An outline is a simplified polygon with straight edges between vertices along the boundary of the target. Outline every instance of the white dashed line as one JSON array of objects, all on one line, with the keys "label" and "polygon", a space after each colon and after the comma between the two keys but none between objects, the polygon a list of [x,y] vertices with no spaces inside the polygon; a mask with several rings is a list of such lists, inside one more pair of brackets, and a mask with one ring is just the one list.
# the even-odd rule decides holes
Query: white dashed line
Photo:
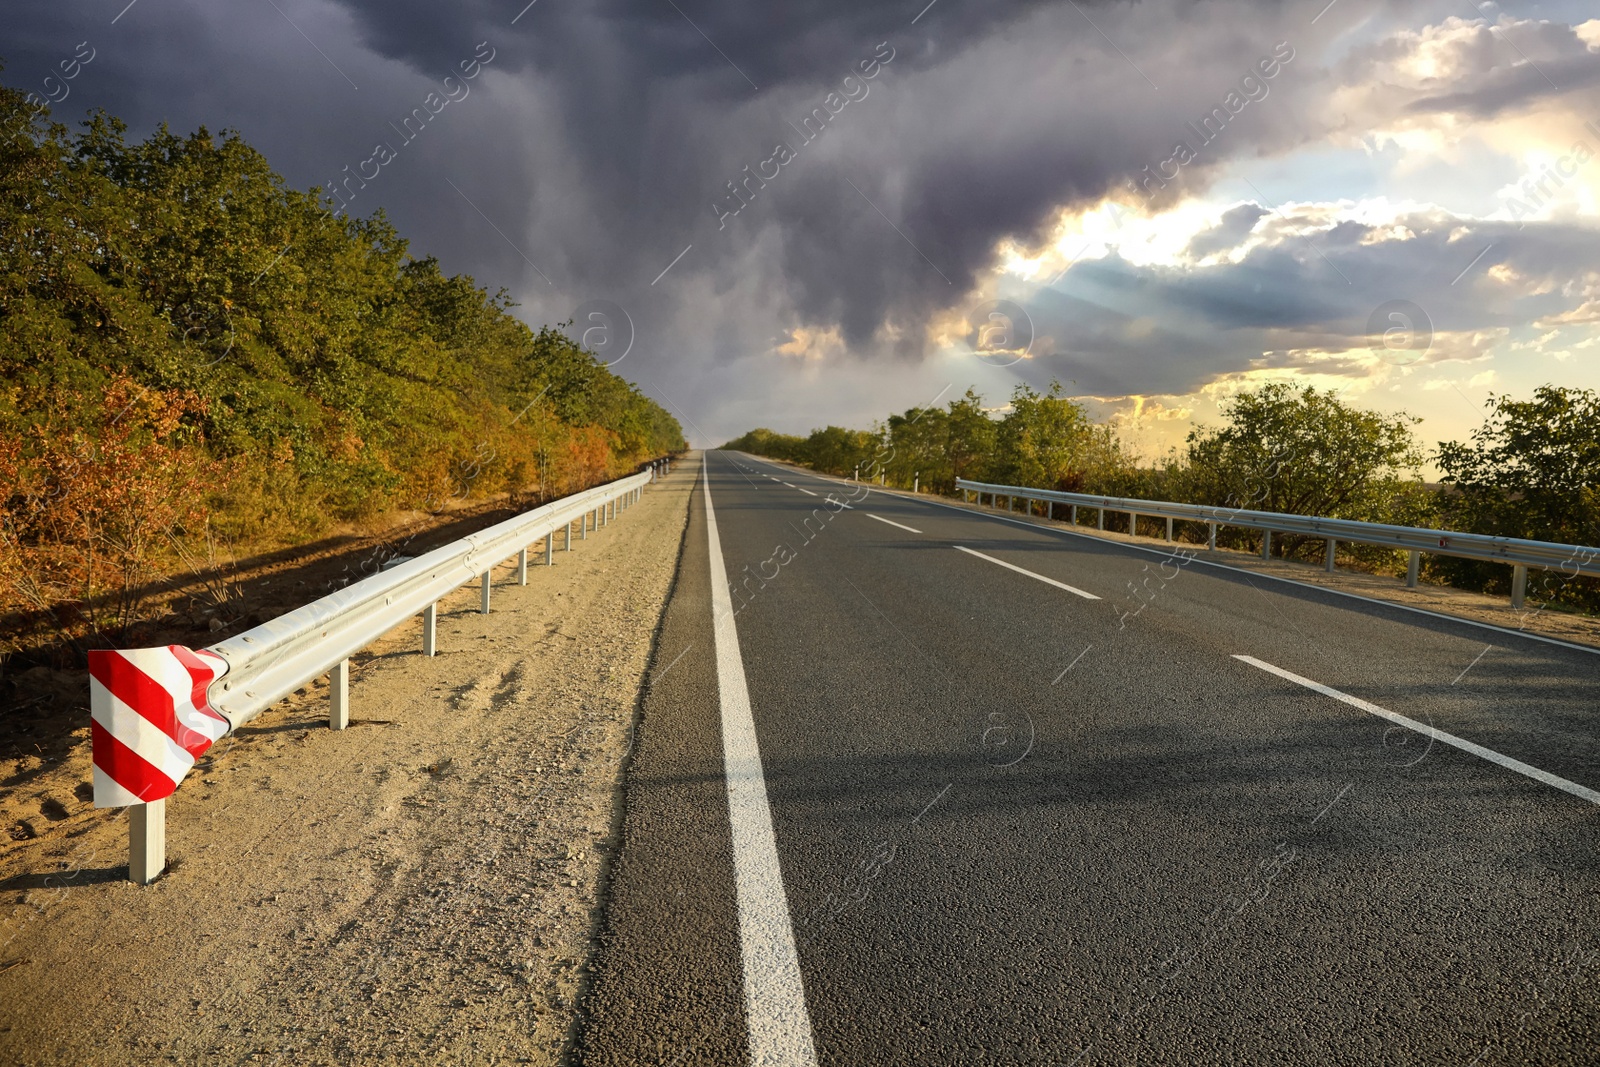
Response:
[{"label": "white dashed line", "polygon": [[876,520],[909,532],[921,535],[922,531],[882,517],[871,513],[865,513],[867,516]]},{"label": "white dashed line", "polygon": [[977,551],[958,545],[954,547],[958,550],[1053,586],[1057,587],[1089,600],[1100,600],[1100,597],[1073,586],[1066,584]]},{"label": "white dashed line", "polygon": [[1419,722],[1387,709],[1305,678],[1247,655],[1233,655],[1235,659],[1426,736],[1469,753],[1595,804],[1600,804],[1600,793],[1484,747]]}]

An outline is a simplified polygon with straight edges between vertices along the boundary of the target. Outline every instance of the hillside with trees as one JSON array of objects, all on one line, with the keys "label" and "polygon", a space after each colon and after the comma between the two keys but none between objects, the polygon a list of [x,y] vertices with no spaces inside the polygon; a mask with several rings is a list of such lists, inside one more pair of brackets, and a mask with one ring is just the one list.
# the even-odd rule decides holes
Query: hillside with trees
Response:
[{"label": "hillside with trees", "polygon": [[236,133],[176,135],[164,127],[132,143],[121,121],[95,113],[76,136],[16,90],[0,87],[0,486],[0,613],[8,619],[2,657],[47,630],[78,648],[120,641],[137,609],[103,605],[221,544],[234,555],[301,543],[341,524],[372,525],[397,512],[438,512],[466,500],[501,498],[530,505],[633,471],[642,461],[687,447],[678,422],[662,408],[552,327],[532,330],[512,315],[512,301],[411,252],[380,211],[367,218],[334,217],[316,190],[294,190]]}]

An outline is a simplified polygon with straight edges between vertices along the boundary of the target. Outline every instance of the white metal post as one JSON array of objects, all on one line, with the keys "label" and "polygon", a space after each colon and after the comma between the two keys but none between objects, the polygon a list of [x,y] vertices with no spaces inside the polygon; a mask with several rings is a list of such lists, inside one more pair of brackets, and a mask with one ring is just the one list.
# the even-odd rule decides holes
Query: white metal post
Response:
[{"label": "white metal post", "polygon": [[544,537],[546,564],[548,566],[553,566],[553,528]]},{"label": "white metal post", "polygon": [[1129,532],[1130,536],[1137,536],[1137,520],[1138,516],[1136,512],[1130,512]]},{"label": "white metal post", "polygon": [[1102,507],[1097,509],[1098,521],[1098,528],[1103,531],[1105,528],[1105,509]]},{"label": "white metal post", "polygon": [[129,807],[129,880],[135,884],[148,885],[165,869],[165,798]]},{"label": "white metal post", "polygon": [[423,614],[423,655],[430,657],[435,656],[437,651],[437,602],[428,605]]},{"label": "white metal post", "polygon": [[1216,551],[1217,532],[1218,524],[1214,522],[1209,522],[1208,550],[1212,551]]},{"label": "white metal post", "polygon": [[345,659],[334,665],[329,674],[329,724],[331,729],[342,730],[349,725],[349,660]]},{"label": "white metal post", "polygon": [[586,512],[580,519],[580,540],[586,540],[591,516],[593,512]]},{"label": "white metal post", "polygon": [[1079,507],[1075,504],[1070,506],[1070,521],[1075,527],[1078,522],[1077,512]]},{"label": "white metal post", "polygon": [[1166,539],[1169,543],[1173,541],[1173,525],[1174,521],[1172,517],[1167,517],[1166,522]]},{"label": "white metal post", "polygon": [[1271,555],[1271,530],[1263,530],[1263,536],[1262,555],[1263,559],[1270,559]]},{"label": "white metal post", "polygon": [[1326,547],[1325,570],[1329,573],[1335,572],[1336,566],[1336,551],[1337,539],[1329,538],[1326,542]]},{"label": "white metal post", "polygon": [[1406,586],[1415,589],[1418,585],[1420,566],[1420,550],[1410,550],[1409,555],[1406,580]]},{"label": "white metal post", "polygon": [[1511,606],[1515,609],[1522,609],[1525,604],[1525,600],[1527,577],[1527,564],[1514,564],[1511,598]]},{"label": "white metal post", "polygon": [[482,574],[481,587],[481,598],[480,613],[487,615],[490,611],[491,589],[491,571],[487,570]]},{"label": "white metal post", "polygon": [[919,493],[920,477],[920,471],[914,472],[914,479],[913,490],[914,494]]},{"label": "white metal post", "polygon": [[526,586],[528,581],[527,573],[528,559],[528,548],[525,547],[519,551],[518,562],[518,579],[519,585]]}]

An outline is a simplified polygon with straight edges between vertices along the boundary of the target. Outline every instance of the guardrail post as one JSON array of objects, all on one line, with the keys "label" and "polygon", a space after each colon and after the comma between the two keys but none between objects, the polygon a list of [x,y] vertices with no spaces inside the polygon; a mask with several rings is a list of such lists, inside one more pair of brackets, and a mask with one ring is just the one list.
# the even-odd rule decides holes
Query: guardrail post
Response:
[{"label": "guardrail post", "polygon": [[1102,507],[1097,509],[1098,519],[1098,527],[1102,532],[1105,528],[1105,509]]},{"label": "guardrail post", "polygon": [[1166,518],[1166,542],[1172,542],[1174,531],[1173,529],[1174,521],[1170,516]]},{"label": "guardrail post", "polygon": [[1077,514],[1078,508],[1077,504],[1070,505],[1070,521],[1072,525],[1076,526],[1078,522]]},{"label": "guardrail post", "polygon": [[1406,587],[1415,589],[1418,585],[1421,554],[1419,550],[1410,550],[1406,578]]},{"label": "guardrail post", "polygon": [[1137,537],[1137,522],[1138,514],[1130,510],[1129,535],[1133,537]]},{"label": "guardrail post", "polygon": [[579,524],[580,526],[580,540],[586,540],[592,512],[586,512],[581,516]]},{"label": "guardrail post", "polygon": [[481,600],[480,613],[487,615],[490,611],[491,587],[491,580],[492,570],[487,570],[482,574],[481,587]]},{"label": "guardrail post", "polygon": [[526,586],[528,582],[527,572],[528,562],[528,548],[525,547],[519,551],[518,562],[518,581],[519,585]]},{"label": "guardrail post", "polygon": [[1511,605],[1515,610],[1524,608],[1527,579],[1527,564],[1514,564],[1511,598]]},{"label": "guardrail post", "polygon": [[1326,547],[1325,570],[1329,573],[1335,572],[1336,566],[1336,551],[1337,539],[1329,538],[1326,542]]},{"label": "guardrail post", "polygon": [[437,602],[428,605],[423,614],[423,655],[430,657],[435,656],[437,649]]},{"label": "guardrail post", "polygon": [[1271,559],[1271,530],[1263,530],[1263,536],[1262,555],[1263,559]]},{"label": "guardrail post", "polygon": [[332,730],[344,730],[349,724],[349,660],[345,659],[334,665],[329,674],[329,725]]},{"label": "guardrail post", "polygon": [[1208,539],[1208,551],[1216,551],[1217,534],[1218,524],[1215,522],[1208,523],[1209,528]]},{"label": "guardrail post", "polygon": [[544,536],[546,566],[553,566],[553,528]]},{"label": "guardrail post", "polygon": [[135,884],[148,885],[165,869],[165,798],[129,807],[129,880]]},{"label": "guardrail post", "polygon": [[570,521],[565,525],[564,536],[564,551],[571,551],[571,529],[572,523]]}]

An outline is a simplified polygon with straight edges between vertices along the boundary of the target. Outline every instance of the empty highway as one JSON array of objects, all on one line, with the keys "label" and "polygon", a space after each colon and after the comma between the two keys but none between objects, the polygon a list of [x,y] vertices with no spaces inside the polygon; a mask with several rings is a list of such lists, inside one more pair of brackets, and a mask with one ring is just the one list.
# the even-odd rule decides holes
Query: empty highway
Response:
[{"label": "empty highway", "polygon": [[1215,566],[1175,549],[1137,548],[802,473],[737,453],[709,452],[693,501],[676,584],[654,649],[580,1055],[586,1065],[669,1064],[1593,1063],[1600,1054],[1600,898],[1597,894],[1600,654]]}]

